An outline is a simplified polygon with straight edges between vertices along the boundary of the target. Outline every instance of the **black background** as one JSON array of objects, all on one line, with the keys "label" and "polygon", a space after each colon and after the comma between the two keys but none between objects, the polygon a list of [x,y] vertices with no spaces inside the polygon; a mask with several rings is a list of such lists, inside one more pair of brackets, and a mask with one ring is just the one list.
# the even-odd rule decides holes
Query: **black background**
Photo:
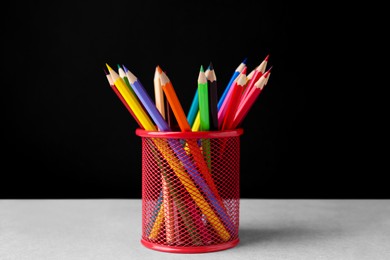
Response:
[{"label": "black background", "polygon": [[137,124],[110,88],[103,71],[106,63],[115,68],[117,64],[124,64],[137,76],[153,98],[153,76],[156,65],[160,65],[167,73],[186,112],[194,95],[200,65],[207,66],[211,60],[216,71],[220,95],[236,68],[244,58],[248,58],[248,71],[252,70],[269,54],[268,67],[273,66],[269,82],[243,123],[244,134],[241,138],[241,198],[390,198],[380,163],[384,160],[371,145],[382,142],[378,135],[382,130],[368,110],[374,103],[364,81],[372,64],[368,58],[374,50],[357,48],[361,38],[354,35],[366,30],[341,11],[328,12],[325,4],[309,5],[290,4],[279,1],[243,1],[233,2],[217,1],[195,2],[179,1],[104,1],[98,2],[37,1],[29,3],[9,3],[3,8],[2,87],[2,163],[0,198],[141,198],[141,141],[135,134]]}]

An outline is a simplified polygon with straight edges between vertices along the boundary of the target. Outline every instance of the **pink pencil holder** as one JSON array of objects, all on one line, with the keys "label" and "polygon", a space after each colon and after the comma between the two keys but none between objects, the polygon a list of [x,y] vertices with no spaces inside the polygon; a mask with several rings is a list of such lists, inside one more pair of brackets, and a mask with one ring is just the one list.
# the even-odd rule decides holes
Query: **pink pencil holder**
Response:
[{"label": "pink pencil holder", "polygon": [[135,134],[142,139],[142,235],[141,242],[145,247],[159,251],[175,253],[203,253],[223,250],[235,247],[239,242],[239,215],[240,193],[239,185],[240,177],[240,137],[243,133],[242,129],[222,131],[186,132],[159,132],[137,129]]}]

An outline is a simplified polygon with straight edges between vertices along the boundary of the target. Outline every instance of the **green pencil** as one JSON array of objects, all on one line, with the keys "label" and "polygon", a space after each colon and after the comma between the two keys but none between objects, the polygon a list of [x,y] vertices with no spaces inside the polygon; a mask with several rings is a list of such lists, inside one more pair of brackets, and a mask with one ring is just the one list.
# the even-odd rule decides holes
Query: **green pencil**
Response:
[{"label": "green pencil", "polygon": [[208,86],[207,81],[203,67],[201,65],[198,80],[198,93],[199,103],[200,123],[200,130],[203,131],[209,131],[210,129],[209,108]]},{"label": "green pencil", "polygon": [[[198,80],[198,93],[199,103],[200,125],[200,131],[209,131],[210,129],[210,122],[209,107],[208,84],[206,76],[203,67],[201,65]],[[203,153],[209,169],[211,170],[211,153],[210,140],[208,139],[202,139],[202,143]]]},{"label": "green pencil", "polygon": [[118,64],[117,64],[119,76],[123,79],[129,89],[136,98],[137,96],[135,92],[134,92],[133,88],[132,88],[128,78],[125,73],[123,68]]}]

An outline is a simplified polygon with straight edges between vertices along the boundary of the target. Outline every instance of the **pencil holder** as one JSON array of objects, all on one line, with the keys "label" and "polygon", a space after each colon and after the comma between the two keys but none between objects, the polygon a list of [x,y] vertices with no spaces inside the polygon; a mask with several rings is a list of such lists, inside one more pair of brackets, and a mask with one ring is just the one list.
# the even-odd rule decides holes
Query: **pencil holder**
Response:
[{"label": "pencil holder", "polygon": [[243,130],[191,132],[156,132],[137,129],[135,134],[142,138],[142,234],[141,243],[148,248],[164,252],[179,253],[203,253],[224,250],[236,246],[239,242],[239,213],[240,191],[239,187],[240,173],[240,140]]}]

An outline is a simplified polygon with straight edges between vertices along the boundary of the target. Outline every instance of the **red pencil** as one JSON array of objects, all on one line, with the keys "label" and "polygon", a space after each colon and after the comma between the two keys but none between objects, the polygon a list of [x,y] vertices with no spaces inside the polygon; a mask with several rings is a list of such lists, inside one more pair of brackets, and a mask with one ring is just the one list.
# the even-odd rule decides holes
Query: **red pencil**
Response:
[{"label": "red pencil", "polygon": [[113,82],[111,77],[110,73],[103,69],[109,83],[111,87],[117,96],[122,102],[133,117],[136,121],[140,128],[144,129],[144,128],[136,116],[119,91]]},{"label": "red pencil", "polygon": [[246,76],[246,75],[241,73],[238,78],[234,85],[233,85],[231,89],[231,93],[229,98],[229,102],[227,105],[226,113],[224,119],[222,126],[222,130],[228,130],[232,129],[234,117],[238,106],[239,104],[243,89],[247,81]]},{"label": "red pencil", "polygon": [[247,97],[242,104],[241,102],[240,104],[233,119],[232,127],[235,128],[239,126],[242,122],[252,106],[256,100],[269,79],[271,67],[267,72],[262,75],[258,81],[254,84],[253,88],[249,93]]},{"label": "red pencil", "polygon": [[221,106],[218,111],[218,125],[222,130],[222,126],[226,113],[227,106],[230,102],[230,99],[233,85],[237,83],[238,78],[241,74],[245,74],[246,76],[247,69],[246,65],[235,79],[232,84],[232,85],[227,93],[225,98]]}]

